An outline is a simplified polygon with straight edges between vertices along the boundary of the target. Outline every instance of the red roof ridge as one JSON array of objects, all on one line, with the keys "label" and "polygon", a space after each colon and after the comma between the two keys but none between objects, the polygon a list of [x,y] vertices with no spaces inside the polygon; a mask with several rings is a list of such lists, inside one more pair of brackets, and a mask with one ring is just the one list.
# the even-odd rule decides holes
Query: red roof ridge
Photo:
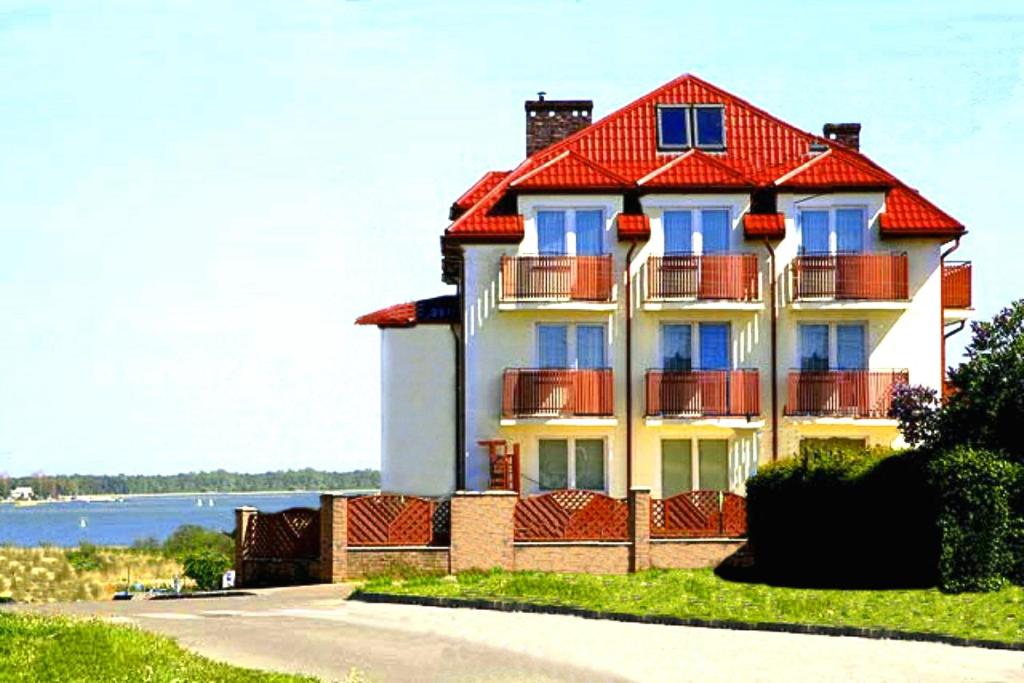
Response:
[{"label": "red roof ridge", "polygon": [[597,173],[612,180],[617,184],[625,186],[633,186],[631,181],[593,161],[573,150],[569,149],[564,151],[541,164],[535,168],[511,180],[508,186],[515,187],[524,183],[565,160],[570,159],[581,163]]},{"label": "red roof ridge", "polygon": [[496,176],[503,178],[509,175],[512,171],[499,171],[493,170],[487,172],[480,178],[453,203],[462,208],[467,209],[474,204],[465,205],[465,202],[477,191],[482,187],[489,184]]},{"label": "red roof ridge", "polygon": [[710,164],[733,177],[753,185],[758,185],[756,181],[737,169],[721,161],[710,154],[696,148],[691,149],[651,172],[637,181],[636,185],[643,185],[687,160],[691,158],[695,158]]},{"label": "red roof ridge", "polygon": [[806,170],[827,157],[831,156],[834,150],[831,146],[826,151],[812,158],[800,165],[787,172],[772,182],[773,185],[778,186]]}]

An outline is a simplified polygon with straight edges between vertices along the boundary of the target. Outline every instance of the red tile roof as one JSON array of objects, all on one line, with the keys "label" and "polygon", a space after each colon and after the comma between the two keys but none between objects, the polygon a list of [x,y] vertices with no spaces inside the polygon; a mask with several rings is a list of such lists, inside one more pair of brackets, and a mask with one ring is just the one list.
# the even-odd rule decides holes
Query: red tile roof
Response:
[{"label": "red tile roof", "polygon": [[[520,191],[557,190],[663,190],[671,187],[708,190],[778,185],[785,189],[900,188],[902,183],[859,152],[795,128],[747,102],[692,75],[683,75],[546,149],[534,154],[505,176],[484,178],[457,201],[472,204],[448,226],[445,235],[457,239],[517,240],[523,236],[522,218],[515,214],[514,193]],[[696,150],[677,155],[657,150],[656,105],[713,103],[725,106],[726,150],[712,153]],[[944,216],[945,224],[957,222],[927,202],[932,212],[928,218],[905,216],[910,203],[918,207],[913,214],[928,213],[921,205],[896,195],[895,204],[901,215],[882,219],[894,231],[909,231],[905,221],[933,223]],[[812,145],[823,145],[825,153],[812,152]],[[911,234],[930,234],[926,229]]]},{"label": "red tile roof", "polygon": [[419,324],[449,324],[458,321],[457,298],[451,294],[437,297],[399,304],[395,305],[366,314],[358,318],[355,323],[359,325],[376,325],[381,328],[402,328],[413,327]]},{"label": "red tile roof", "polygon": [[785,219],[784,215],[780,213],[762,214],[752,214],[748,213],[743,215],[743,221],[745,233],[748,237],[756,236],[759,237],[783,237],[785,232]]},{"label": "red tile roof", "polygon": [[560,190],[564,189],[619,190],[632,186],[632,182],[610,171],[570,150],[567,150],[530,171],[522,174],[510,182],[510,187],[519,190]]},{"label": "red tile roof", "polygon": [[488,191],[492,189],[511,172],[509,171],[489,171],[475,183],[461,196],[454,202],[455,206],[465,210],[468,209],[478,202]]},{"label": "red tile roof", "polygon": [[701,150],[692,149],[637,180],[637,185],[646,188],[717,188],[750,187],[756,186],[756,181]]},{"label": "red tile roof", "polygon": [[619,213],[616,217],[618,235],[620,239],[625,238],[647,238],[650,234],[650,226],[649,217],[645,214],[627,214]]},{"label": "red tile roof", "polygon": [[899,185],[887,193],[884,212],[880,215],[880,226],[882,235],[901,236],[929,235],[944,236],[955,236],[965,232],[964,225],[937,207],[914,190],[903,185]]},{"label": "red tile roof", "polygon": [[826,151],[774,181],[776,186],[788,189],[819,190],[845,188],[874,188],[885,189],[897,182],[893,176],[861,160],[854,154],[835,148]]}]

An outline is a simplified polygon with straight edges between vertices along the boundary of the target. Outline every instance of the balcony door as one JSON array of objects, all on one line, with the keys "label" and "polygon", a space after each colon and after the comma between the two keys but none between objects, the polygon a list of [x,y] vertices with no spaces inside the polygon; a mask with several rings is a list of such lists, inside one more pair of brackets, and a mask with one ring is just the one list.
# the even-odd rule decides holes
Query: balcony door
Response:
[{"label": "balcony door", "polygon": [[[664,371],[661,386],[660,404],[664,413],[669,415],[700,414],[725,414],[728,403],[728,372],[730,365],[729,343],[730,329],[728,323],[674,323],[662,325],[662,367]],[[699,372],[692,372],[695,358],[699,359]]]},{"label": "balcony door", "polygon": [[601,372],[591,372],[608,367],[606,326],[595,324],[539,324],[537,328],[537,347],[538,367],[545,371],[537,376],[536,385],[529,390],[536,391],[541,412],[559,414],[569,402],[579,405],[597,405],[600,401],[603,380]]},{"label": "balcony door", "polygon": [[861,372],[867,368],[867,349],[866,326],[861,323],[830,324],[824,323],[800,324],[800,364],[801,376],[798,384],[799,400],[802,409],[814,412],[838,413],[853,412],[868,399],[867,373]]}]

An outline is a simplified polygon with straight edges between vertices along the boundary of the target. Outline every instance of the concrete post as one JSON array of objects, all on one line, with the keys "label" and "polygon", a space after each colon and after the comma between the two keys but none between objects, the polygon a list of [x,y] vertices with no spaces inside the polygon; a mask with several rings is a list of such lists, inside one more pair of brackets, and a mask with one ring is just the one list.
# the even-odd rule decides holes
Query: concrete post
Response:
[{"label": "concrete post", "polygon": [[347,498],[339,494],[325,493],[320,495],[320,578],[322,583],[338,583],[344,581],[347,575]]},{"label": "concrete post", "polygon": [[650,489],[645,487],[635,487],[629,491],[629,510],[631,542],[630,563],[630,572],[637,572],[651,568],[650,531],[651,507],[651,498]]},{"label": "concrete post", "polygon": [[234,569],[236,573],[236,586],[246,586],[246,578],[244,570],[245,544],[246,540],[252,520],[257,513],[257,509],[249,506],[235,508],[235,532]]},{"label": "concrete post", "polygon": [[450,570],[452,574],[472,569],[514,569],[514,514],[518,495],[513,491],[495,491],[480,492],[456,492],[451,499],[451,525]]}]

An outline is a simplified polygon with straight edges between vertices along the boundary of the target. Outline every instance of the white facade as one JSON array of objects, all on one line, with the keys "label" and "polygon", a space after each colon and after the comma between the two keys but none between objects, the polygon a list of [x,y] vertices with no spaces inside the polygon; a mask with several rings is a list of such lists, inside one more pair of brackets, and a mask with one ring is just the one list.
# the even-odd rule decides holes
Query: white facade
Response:
[{"label": "white facade", "polygon": [[382,329],[381,337],[382,446],[381,491],[413,495],[438,496],[450,493],[455,487],[455,342],[450,326],[435,324]]},{"label": "white facade", "polygon": [[[633,296],[632,417],[626,417],[625,260],[631,244],[617,240],[614,216],[623,209],[621,195],[528,195],[519,197],[519,212],[524,216],[525,236],[519,244],[465,245],[466,464],[468,488],[486,488],[488,481],[487,453],[476,442],[500,438],[521,444],[524,491],[538,490],[538,451],[540,439],[602,439],[605,445],[605,489],[614,497],[626,494],[626,419],[633,419],[633,486],[649,486],[656,497],[662,495],[662,440],[692,440],[695,453],[701,439],[728,440],[728,488],[742,492],[745,480],[771,458],[771,370],[768,252],[761,240],[745,238],[741,216],[749,209],[749,194],[667,195],[647,195],[640,202],[651,223],[650,239],[638,243],[629,266]],[[912,383],[940,388],[940,334],[942,328],[940,238],[880,239],[877,218],[884,205],[884,193],[830,193],[815,197],[779,194],[778,209],[786,217],[786,236],[773,241],[777,276],[779,456],[795,455],[801,438],[861,438],[869,445],[899,445],[896,421],[876,417],[785,417],[788,371],[799,366],[798,323],[863,322],[866,330],[867,369],[906,369]],[[673,419],[645,418],[645,372],[660,367],[660,338],[663,323],[698,323],[715,321],[730,324],[729,367],[757,369],[760,374],[760,416],[752,417]],[[906,251],[909,264],[909,301],[794,302],[789,273],[800,242],[797,218],[799,210],[834,207],[862,207],[867,217],[864,252]],[[614,416],[598,418],[543,418],[501,419],[502,375],[505,368],[535,368],[538,364],[537,325],[553,323],[606,325],[607,358],[614,375]],[[604,247],[614,258],[615,281],[611,302],[502,303],[500,295],[500,257],[537,254],[536,214],[539,209],[600,209],[605,216]],[[692,301],[684,302],[651,302],[645,297],[647,257],[662,255],[664,247],[662,217],[666,209],[728,209],[731,220],[729,252],[757,254],[761,300],[757,302]]]}]

